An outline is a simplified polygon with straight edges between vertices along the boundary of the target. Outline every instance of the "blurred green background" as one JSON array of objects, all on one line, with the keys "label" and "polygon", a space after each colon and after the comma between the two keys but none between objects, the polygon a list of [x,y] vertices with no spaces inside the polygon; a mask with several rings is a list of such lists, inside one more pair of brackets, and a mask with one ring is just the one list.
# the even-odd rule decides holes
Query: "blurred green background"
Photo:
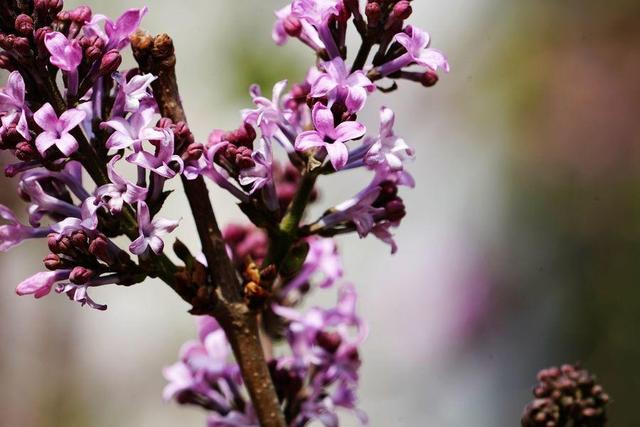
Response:
[{"label": "blurred green background", "polygon": [[[640,167],[640,5],[639,1],[551,0],[416,1],[411,22],[431,32],[434,46],[447,52],[453,69],[435,88],[422,90],[407,83],[390,96],[374,95],[363,119],[375,130],[378,105],[388,105],[397,111],[396,130],[417,150],[418,159],[410,168],[419,185],[403,195],[409,214],[396,235],[401,250],[393,258],[377,240],[340,239],[348,280],[355,282],[361,294],[360,307],[372,330],[363,352],[361,404],[376,426],[516,426],[540,367],[578,360],[595,373],[614,399],[610,407],[612,426],[639,425],[635,400],[640,390],[638,325],[640,321]],[[186,314],[187,308],[167,287],[153,281],[131,288],[97,290],[94,297],[109,304],[107,313],[92,312],[53,295],[41,301],[14,296],[14,285],[39,269],[46,247],[28,243],[0,257],[3,285],[0,294],[0,426],[150,426],[203,425],[203,413],[161,402],[161,368],[173,362],[182,342],[195,336],[193,320]],[[95,11],[115,17],[126,8],[147,4],[150,10],[142,24],[149,32],[170,32],[176,44],[181,89],[192,129],[203,140],[212,128],[232,128],[240,122],[239,109],[249,105],[248,85],[258,81],[268,94],[273,83],[283,78],[299,80],[314,57],[294,42],[280,49],[269,40],[274,10],[286,2],[201,0],[185,2],[96,0],[84,2],[66,1],[68,9],[87,2]],[[319,210],[349,196],[365,183],[366,176],[355,173],[349,181],[325,180]],[[195,243],[195,232],[180,196],[175,196],[164,216],[184,219],[177,235]],[[242,219],[229,197],[216,189],[213,196],[223,223]],[[18,207],[12,185],[5,183],[0,202]],[[317,295],[315,302],[334,298]]]}]

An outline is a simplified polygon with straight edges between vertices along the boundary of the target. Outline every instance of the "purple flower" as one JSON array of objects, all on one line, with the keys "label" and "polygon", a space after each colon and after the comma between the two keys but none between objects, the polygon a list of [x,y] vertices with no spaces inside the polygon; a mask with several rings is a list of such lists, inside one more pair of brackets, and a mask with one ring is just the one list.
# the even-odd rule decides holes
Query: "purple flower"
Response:
[{"label": "purple flower", "polygon": [[6,251],[22,243],[25,239],[34,238],[42,238],[47,236],[50,231],[49,227],[34,228],[21,224],[13,212],[5,206],[0,204],[0,217],[7,221],[9,224],[0,225],[0,251]]},{"label": "purple flower", "polygon": [[440,68],[447,72],[450,70],[448,62],[443,53],[435,49],[429,48],[430,40],[429,34],[416,27],[407,26],[404,32],[396,34],[394,40],[403,46],[407,52],[399,57],[387,63],[380,66],[377,70],[383,75],[388,75],[414,63],[424,66],[436,72]]},{"label": "purple flower", "polygon": [[319,37],[326,48],[331,58],[341,56],[329,27],[329,22],[332,17],[339,14],[342,2],[338,0],[294,0],[292,4],[292,14],[300,19],[303,30],[308,34],[313,34],[313,27],[318,33]]},{"label": "purple flower", "polygon": [[248,169],[244,169],[240,171],[240,176],[239,181],[242,186],[251,186],[250,193],[251,194],[273,182],[273,166],[272,164],[273,160],[270,145],[261,138],[258,149],[254,150],[252,154],[252,159],[256,162],[254,166]]},{"label": "purple flower", "polygon": [[337,170],[341,169],[347,163],[348,157],[348,152],[345,142],[361,137],[366,131],[365,126],[355,121],[349,121],[341,123],[336,127],[334,123],[334,119],[333,114],[329,108],[318,102],[313,106],[312,117],[313,123],[316,130],[303,132],[296,137],[295,148],[300,151],[306,150],[318,147],[324,147],[333,166]]},{"label": "purple flower", "polygon": [[327,96],[331,102],[344,102],[350,112],[357,112],[361,110],[365,103],[367,98],[367,92],[373,92],[376,87],[365,75],[361,69],[350,74],[344,61],[340,56],[333,59],[333,60],[323,63],[324,72],[313,82],[310,94],[311,97],[318,98]]},{"label": "purple flower", "polygon": [[152,122],[155,112],[153,108],[146,108],[131,115],[128,120],[121,117],[116,117],[101,124],[101,128],[109,127],[115,130],[106,141],[106,147],[109,149],[114,149],[118,150],[129,147],[133,145],[137,147],[141,146],[142,142],[146,140],[159,140],[163,138],[163,133],[158,130],[146,127]]},{"label": "purple flower", "polygon": [[141,106],[140,100],[151,99],[152,95],[148,92],[151,83],[158,78],[152,74],[134,75],[127,83],[125,75],[118,73],[114,73],[113,77],[119,86],[114,104],[114,111],[111,115],[115,115],[122,111],[129,112],[138,112]]},{"label": "purple flower", "polygon": [[77,302],[82,306],[86,305],[96,310],[103,311],[107,309],[107,305],[101,304],[96,303],[88,294],[87,289],[89,286],[89,284],[83,285],[79,285],[69,283],[65,284],[61,284],[56,287],[56,293],[66,293],[70,300]]},{"label": "purple flower", "polygon": [[64,280],[68,278],[71,270],[65,269],[67,270],[59,270],[52,272],[40,272],[26,279],[16,287],[16,293],[21,296],[26,295],[33,294],[35,298],[40,298],[49,294],[54,284],[58,281]]},{"label": "purple flower", "polygon": [[35,227],[40,225],[40,221],[45,214],[68,217],[81,218],[81,209],[74,205],[51,195],[45,192],[38,180],[41,177],[37,175],[31,176],[26,174],[19,183],[19,190],[24,194],[28,196],[31,203],[28,209],[29,215],[29,221],[31,225]]},{"label": "purple flower", "polygon": [[25,86],[24,81],[21,75],[17,70],[10,73],[6,86],[0,92],[0,113],[4,113],[1,118],[2,126],[0,129],[0,133],[3,133],[9,125],[16,123],[16,129],[28,142],[31,138],[26,117],[27,108],[25,105]]},{"label": "purple flower", "polygon": [[39,110],[34,113],[34,121],[44,130],[36,138],[36,146],[40,154],[44,156],[47,150],[55,145],[65,156],[69,156],[75,152],[79,147],[78,142],[69,132],[84,120],[86,113],[78,109],[70,109],[66,111],[58,118],[53,108],[50,103],[45,103]]},{"label": "purple flower", "polygon": [[394,134],[393,129],[395,116],[392,110],[386,107],[382,107],[380,111],[380,128],[379,135],[375,138],[365,141],[365,145],[372,145],[364,157],[364,163],[373,168],[377,168],[382,165],[388,167],[390,171],[399,171],[403,169],[403,163],[414,158],[414,151],[407,145],[403,139]]},{"label": "purple flower", "polygon": [[324,288],[332,286],[335,282],[341,278],[343,274],[342,263],[338,254],[336,244],[334,239],[315,237],[308,239],[309,247],[309,251],[305,261],[297,275],[288,283],[284,287],[282,291],[283,295],[288,295],[293,291],[302,286],[315,276],[319,275],[324,279],[319,283],[319,287]]},{"label": "purple flower", "polygon": [[138,166],[151,171],[163,178],[170,179],[181,173],[184,167],[184,163],[182,159],[179,155],[174,154],[174,133],[169,129],[161,129],[160,132],[161,139],[155,143],[156,147],[155,154],[150,153],[141,149],[138,150],[126,158],[127,161]]},{"label": "purple flower", "polygon": [[147,189],[136,185],[130,182],[115,171],[115,164],[121,159],[121,155],[115,155],[108,164],[107,169],[108,175],[111,183],[100,187],[96,190],[96,194],[107,207],[111,214],[115,214],[120,213],[125,202],[132,205],[139,201],[144,201],[147,195]]},{"label": "purple flower", "polygon": [[77,69],[82,60],[82,48],[77,40],[69,40],[66,36],[59,32],[51,32],[45,35],[44,43],[51,55],[50,62],[62,70],[69,72],[77,72]]},{"label": "purple flower", "polygon": [[286,21],[291,14],[291,3],[274,12],[277,19],[273,27],[272,33],[272,37],[274,41],[277,45],[281,45],[285,44],[288,39],[289,35],[286,29]]},{"label": "purple flower", "polygon": [[271,100],[262,95],[259,85],[252,85],[250,89],[250,93],[254,103],[258,107],[255,109],[246,109],[242,111],[243,120],[255,127],[259,127],[264,137],[270,139],[277,133],[282,126],[286,126],[288,112],[282,107],[281,98],[283,92],[287,84],[287,80],[282,80],[274,85]]},{"label": "purple flower", "polygon": [[139,230],[139,237],[130,244],[129,249],[133,254],[142,255],[149,247],[156,254],[161,254],[164,248],[164,243],[161,237],[173,231],[178,225],[180,221],[173,221],[160,218],[155,218],[151,220],[149,209],[145,202],[139,200],[137,208],[137,215]]},{"label": "purple flower", "polygon": [[[129,36],[138,28],[141,21],[147,11],[147,6],[140,9],[130,9],[124,12],[115,22],[103,15],[98,14],[93,16],[91,20],[83,29],[84,33],[89,37],[95,35],[102,39],[105,43],[105,52],[112,49],[122,50],[129,42]],[[101,29],[99,23],[105,20],[104,30]]]}]

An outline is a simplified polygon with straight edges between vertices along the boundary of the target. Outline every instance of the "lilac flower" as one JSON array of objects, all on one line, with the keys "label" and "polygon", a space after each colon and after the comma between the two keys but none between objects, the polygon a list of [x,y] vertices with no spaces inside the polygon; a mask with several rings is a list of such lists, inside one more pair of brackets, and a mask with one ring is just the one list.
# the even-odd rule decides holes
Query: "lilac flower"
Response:
[{"label": "lilac flower", "polygon": [[303,29],[308,33],[313,33],[313,27],[317,32],[331,58],[340,56],[339,51],[329,27],[329,22],[332,17],[339,14],[342,2],[338,0],[294,0],[292,4],[292,14],[300,19]]},{"label": "lilac flower", "polygon": [[141,104],[141,100],[153,98],[148,89],[151,83],[158,78],[152,74],[134,75],[127,83],[125,75],[117,72],[113,74],[113,78],[118,85],[118,89],[115,101],[112,115],[116,115],[123,111],[128,112],[136,112],[140,110]]},{"label": "lilac flower", "polygon": [[45,155],[46,151],[53,146],[56,146],[65,156],[69,156],[78,150],[79,146],[78,142],[69,132],[84,120],[86,113],[78,109],[70,109],[64,112],[58,117],[50,103],[45,103],[39,110],[34,113],[34,121],[44,130],[36,138],[36,146],[41,155]]},{"label": "lilac flower", "polygon": [[273,166],[272,164],[273,160],[270,145],[262,138],[259,143],[259,148],[252,153],[252,158],[256,164],[251,168],[242,170],[241,169],[239,183],[244,186],[251,186],[250,193],[251,194],[273,182]]},{"label": "lilac flower", "polygon": [[396,34],[394,40],[403,46],[407,52],[399,57],[377,68],[381,75],[389,75],[405,67],[414,63],[427,67],[431,70],[436,71],[440,68],[447,72],[451,69],[445,56],[438,50],[429,48],[430,40],[429,34],[416,27],[408,26],[404,32]]},{"label": "lilac flower", "polygon": [[77,69],[82,60],[82,48],[77,40],[70,40],[63,34],[59,32],[51,32],[45,35],[44,42],[47,49],[51,55],[50,62],[62,70],[69,72],[77,72]]},{"label": "lilac flower", "polygon": [[153,108],[146,108],[132,114],[128,120],[121,117],[115,117],[101,124],[101,128],[109,127],[115,130],[106,141],[106,147],[109,149],[114,149],[118,150],[132,146],[141,146],[142,142],[146,140],[159,140],[163,138],[163,133],[158,130],[147,127],[152,121],[155,112]]},{"label": "lilac flower", "polygon": [[112,215],[121,212],[125,202],[132,205],[139,201],[144,201],[147,195],[147,189],[136,185],[130,182],[115,171],[115,164],[121,159],[121,155],[115,155],[107,165],[107,171],[111,183],[100,187],[96,190],[96,196],[100,198],[107,207],[109,211]]},{"label": "lilac flower", "polygon": [[324,279],[317,285],[321,288],[326,288],[332,286],[335,282],[341,278],[343,274],[342,263],[338,255],[336,243],[333,239],[315,237],[308,239],[309,247],[309,251],[305,261],[297,275],[288,283],[284,287],[282,291],[283,295],[288,295],[295,290],[309,282],[309,280],[319,274]]},{"label": "lilac flower", "polygon": [[59,270],[52,272],[40,272],[26,279],[17,286],[16,293],[21,296],[26,295],[33,294],[35,298],[40,298],[49,294],[54,284],[59,281],[64,280],[68,278],[71,271],[67,269],[65,270]]},{"label": "lilac flower", "polygon": [[36,227],[40,225],[40,221],[45,214],[79,218],[81,217],[81,209],[72,204],[46,193],[38,181],[38,174],[33,177],[28,175],[19,182],[19,188],[22,193],[28,196],[31,203],[28,209],[29,215],[29,221],[32,226]]},{"label": "lilac flower", "polygon": [[316,103],[313,108],[312,115],[312,119],[316,130],[303,132],[297,136],[295,143],[295,148],[300,151],[318,147],[324,147],[333,166],[337,170],[341,169],[347,163],[348,157],[348,152],[345,142],[361,137],[367,131],[363,124],[353,121],[349,121],[341,123],[336,127],[334,123],[334,119],[333,114],[329,108],[320,103]]},{"label": "lilac flower", "polygon": [[0,132],[4,132],[8,125],[13,123],[17,120],[16,130],[28,141],[32,139],[29,132],[26,115],[25,96],[25,86],[24,81],[21,75],[17,70],[10,73],[6,86],[0,92],[0,113],[5,113],[2,117],[2,126]]},{"label": "lilac flower", "polygon": [[333,60],[323,63],[324,72],[313,82],[310,94],[311,97],[318,98],[327,96],[332,103],[337,101],[344,102],[350,112],[359,112],[363,107],[367,97],[367,92],[373,92],[376,87],[366,76],[361,69],[350,74],[344,61],[340,56],[333,59]]},{"label": "lilac flower", "polygon": [[[102,39],[105,43],[105,52],[112,49],[122,50],[129,42],[129,36],[135,32],[147,11],[147,6],[140,9],[130,9],[126,11],[114,22],[104,15],[98,14],[94,15],[89,23],[83,27],[84,33],[90,37],[95,35]],[[101,29],[99,23],[105,20],[104,30]]]},{"label": "lilac flower", "polygon": [[156,150],[155,155],[141,149],[128,156],[126,160],[131,163],[143,168],[151,171],[163,178],[169,179],[174,177],[178,174],[182,173],[184,167],[184,163],[182,159],[179,155],[174,154],[174,133],[169,129],[160,129],[161,139],[156,142]]},{"label": "lilac flower", "polygon": [[88,294],[87,289],[90,285],[79,285],[69,283],[65,284],[61,284],[56,287],[56,293],[66,293],[70,300],[77,302],[82,306],[86,305],[96,310],[103,311],[107,309],[107,305],[101,304],[96,303]]},{"label": "lilac flower", "polygon": [[379,135],[375,138],[365,141],[365,145],[372,145],[364,157],[364,163],[373,168],[377,168],[381,165],[386,165],[390,171],[399,171],[403,169],[403,163],[414,158],[414,151],[407,145],[403,139],[394,134],[393,129],[395,116],[392,110],[383,106],[380,111],[380,128]]},{"label": "lilac flower", "polygon": [[280,9],[275,12],[277,20],[274,24],[272,32],[272,37],[274,41],[277,45],[281,45],[285,44],[289,36],[286,30],[286,21],[291,14],[291,4],[287,4],[287,5]]},{"label": "lilac flower", "polygon": [[262,96],[259,85],[252,85],[250,89],[250,93],[254,103],[258,107],[255,109],[243,109],[242,114],[243,120],[255,127],[259,127],[264,137],[270,139],[279,131],[282,126],[286,126],[288,112],[282,107],[281,96],[287,84],[287,80],[282,80],[274,85],[271,100]]},{"label": "lilac flower", "polygon": [[139,230],[139,236],[136,240],[132,242],[129,248],[132,253],[138,255],[142,255],[149,247],[156,254],[162,253],[164,248],[164,243],[161,237],[173,231],[178,225],[180,221],[173,221],[160,218],[155,218],[151,220],[149,209],[145,202],[139,200],[137,208],[137,215]]},{"label": "lilac flower", "polygon": [[22,243],[25,239],[34,238],[42,238],[47,236],[51,230],[49,227],[44,227],[34,228],[21,224],[15,215],[10,209],[3,205],[0,205],[0,217],[7,221],[9,224],[0,225],[0,251],[6,251]]}]

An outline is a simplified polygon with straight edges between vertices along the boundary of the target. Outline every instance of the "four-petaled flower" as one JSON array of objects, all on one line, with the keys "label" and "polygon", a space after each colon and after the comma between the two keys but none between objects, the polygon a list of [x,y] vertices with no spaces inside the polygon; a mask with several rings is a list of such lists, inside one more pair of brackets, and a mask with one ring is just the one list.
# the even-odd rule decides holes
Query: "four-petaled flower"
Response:
[{"label": "four-petaled flower", "polygon": [[375,168],[385,164],[392,171],[399,171],[403,169],[403,163],[414,158],[414,152],[412,148],[408,146],[404,140],[394,134],[393,129],[395,118],[393,111],[386,107],[382,107],[380,111],[380,129],[379,134],[376,138],[372,138],[365,142],[366,145],[372,145],[366,154],[364,160],[366,165]]},{"label": "four-petaled flower", "polygon": [[2,132],[11,124],[17,120],[16,129],[27,141],[31,140],[27,122],[25,104],[25,84],[22,76],[17,70],[10,73],[6,86],[0,92],[0,113],[3,113],[1,120],[2,124],[0,132]]},{"label": "four-petaled flower", "polygon": [[84,120],[86,116],[86,112],[74,108],[64,111],[59,118],[50,103],[45,103],[39,110],[34,113],[34,121],[44,130],[36,138],[36,146],[40,154],[44,156],[46,151],[54,145],[66,156],[73,154],[79,147],[79,143],[69,132]]},{"label": "four-petaled flower", "polygon": [[149,247],[156,255],[162,253],[164,248],[164,243],[161,237],[173,231],[178,226],[179,222],[160,218],[151,219],[149,208],[145,202],[139,201],[137,207],[137,215],[139,230],[139,237],[130,244],[129,248],[132,253],[138,255],[143,255]]},{"label": "four-petaled flower", "polygon": [[394,36],[394,40],[404,47],[407,52],[400,56],[380,66],[377,70],[383,75],[388,75],[414,63],[424,66],[433,71],[437,71],[440,67],[447,73],[450,69],[449,63],[443,53],[438,50],[429,47],[430,43],[430,37],[428,33],[418,28],[408,25],[403,32],[399,33]]},{"label": "four-petaled flower", "polygon": [[[95,35],[102,39],[105,43],[105,52],[112,49],[116,49],[120,50],[126,46],[129,42],[129,36],[136,30],[147,11],[147,6],[139,9],[130,9],[124,12],[115,22],[103,15],[99,14],[94,15],[89,23],[83,27],[84,33],[90,37]],[[100,28],[99,23],[105,20],[104,30]]]},{"label": "four-petaled flower", "polygon": [[46,34],[44,40],[45,45],[51,55],[50,62],[62,70],[69,72],[76,72],[82,60],[82,48],[77,40],[70,40],[63,34],[59,32],[51,32]]},{"label": "four-petaled flower", "polygon": [[112,75],[118,86],[118,90],[114,104],[114,112],[120,111],[133,112],[137,112],[141,106],[141,100],[153,98],[148,89],[152,83],[158,78],[151,74],[135,75],[127,82],[125,75],[116,72]]},{"label": "four-petaled flower", "polygon": [[148,190],[130,182],[115,171],[115,163],[119,161],[121,157],[120,155],[115,155],[108,164],[107,171],[111,183],[100,187],[96,190],[96,194],[107,207],[111,214],[117,214],[121,211],[125,202],[132,205],[139,201],[144,201],[147,195]]},{"label": "four-petaled flower", "polygon": [[54,284],[60,280],[64,280],[68,278],[71,270],[67,269],[63,270],[59,270],[51,272],[40,272],[26,279],[16,287],[16,293],[21,296],[26,295],[33,294],[35,298],[40,298],[49,294]]},{"label": "four-petaled flower", "polygon": [[310,94],[311,97],[318,98],[326,96],[333,102],[337,101],[344,102],[350,112],[359,112],[363,107],[367,98],[367,92],[373,92],[376,87],[366,76],[361,69],[350,74],[343,59],[338,57],[330,61],[323,63],[324,72],[313,82]]},{"label": "four-petaled flower", "polygon": [[128,156],[126,160],[131,163],[143,168],[149,170],[162,177],[168,179],[172,178],[183,171],[184,167],[184,162],[180,156],[174,153],[174,133],[169,129],[161,129],[159,132],[161,140],[154,139],[154,144],[156,148],[155,154],[145,151],[141,147],[137,147],[135,152]]},{"label": "four-petaled flower", "polygon": [[106,141],[106,148],[111,149],[119,150],[135,145],[138,150],[144,140],[158,140],[163,138],[163,133],[153,128],[147,128],[152,121],[155,112],[153,108],[146,108],[131,115],[128,120],[122,117],[116,117],[101,124],[101,128],[109,127],[115,130]]},{"label": "four-petaled flower", "polygon": [[355,121],[347,121],[335,126],[333,113],[328,107],[318,102],[313,106],[312,117],[313,123],[316,130],[303,132],[296,137],[295,148],[300,151],[311,149],[311,148],[324,147],[333,166],[337,170],[341,169],[346,163],[348,159],[348,151],[345,142],[359,138],[366,132],[365,126]]}]

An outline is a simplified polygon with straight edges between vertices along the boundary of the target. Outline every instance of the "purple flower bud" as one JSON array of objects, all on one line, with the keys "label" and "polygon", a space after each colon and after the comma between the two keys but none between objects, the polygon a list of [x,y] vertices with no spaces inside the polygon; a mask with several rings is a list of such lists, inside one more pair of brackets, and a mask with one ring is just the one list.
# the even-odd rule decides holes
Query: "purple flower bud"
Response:
[{"label": "purple flower bud", "polygon": [[48,254],[43,260],[45,267],[49,270],[53,271],[59,269],[62,265],[62,261],[60,257],[58,255],[54,254]]},{"label": "purple flower bud", "polygon": [[320,331],[316,336],[316,340],[318,345],[330,353],[335,353],[340,346],[342,340],[339,334],[335,332],[324,331]]},{"label": "purple flower bud", "polygon": [[104,54],[101,61],[99,72],[101,76],[107,76],[111,74],[116,71],[122,62],[122,58],[118,50],[114,49]]},{"label": "purple flower bud", "polygon": [[95,274],[95,272],[91,270],[81,266],[77,266],[72,270],[70,274],[69,279],[72,283],[80,285],[86,284]]},{"label": "purple flower bud", "polygon": [[31,51],[30,43],[28,39],[25,37],[16,37],[13,42],[13,49],[20,54],[26,55],[27,54]]},{"label": "purple flower bud", "polygon": [[52,28],[47,26],[48,27],[42,27],[37,29],[34,34],[34,37],[39,54],[47,57],[50,55],[48,50],[45,44],[45,38],[47,34],[53,32]]},{"label": "purple flower bud", "polygon": [[92,62],[100,58],[102,54],[105,44],[104,40],[100,38],[96,35],[89,37],[83,36],[79,41],[81,46],[84,50],[84,55],[88,62]]},{"label": "purple flower bud", "polygon": [[68,13],[71,20],[81,23],[84,23],[90,21],[92,16],[92,9],[88,6],[80,6]]},{"label": "purple flower bud", "polygon": [[393,222],[400,221],[406,214],[405,206],[400,198],[396,198],[385,205],[385,216],[388,220]]},{"label": "purple flower bud", "polygon": [[39,154],[33,145],[26,141],[22,141],[16,145],[16,152],[15,154],[18,159],[22,161],[27,161],[34,160],[39,158]]},{"label": "purple flower bud", "polygon": [[422,74],[421,83],[423,86],[427,87],[431,87],[435,85],[438,81],[439,79],[438,75],[434,72],[430,70]]},{"label": "purple flower bud", "polygon": [[376,2],[369,2],[365,7],[365,14],[368,19],[368,27],[374,28],[378,26],[382,17],[382,10],[380,4]]},{"label": "purple flower bud", "polygon": [[299,36],[302,30],[302,25],[299,19],[293,15],[289,15],[284,21],[284,28],[287,34],[292,37],[296,37]]},{"label": "purple flower bud", "polygon": [[5,52],[0,52],[0,69],[6,70],[11,72],[15,70],[16,69],[16,65],[12,58]]},{"label": "purple flower bud", "polygon": [[99,235],[93,240],[89,246],[89,253],[105,263],[110,264],[114,261],[109,251],[109,246],[108,239],[103,235]]},{"label": "purple flower bud", "polygon": [[412,13],[412,9],[408,0],[402,0],[395,4],[390,14],[387,22],[385,26],[387,29],[395,25],[399,22],[401,22],[409,18]]},{"label": "purple flower bud", "polygon": [[13,44],[15,40],[15,35],[11,34],[0,34],[0,48],[4,49],[5,50],[9,50],[13,49]]},{"label": "purple flower bud", "polygon": [[86,250],[88,247],[88,239],[87,234],[83,231],[82,230],[78,230],[71,235],[71,241],[75,248],[82,250]]},{"label": "purple flower bud", "polygon": [[15,28],[18,33],[25,36],[29,36],[33,33],[34,27],[33,19],[29,15],[21,14],[16,17],[15,24]]},{"label": "purple flower bud", "polygon": [[202,155],[204,151],[204,146],[200,143],[191,143],[187,148],[183,154],[182,157],[185,162],[190,161],[195,161],[199,159]]}]

